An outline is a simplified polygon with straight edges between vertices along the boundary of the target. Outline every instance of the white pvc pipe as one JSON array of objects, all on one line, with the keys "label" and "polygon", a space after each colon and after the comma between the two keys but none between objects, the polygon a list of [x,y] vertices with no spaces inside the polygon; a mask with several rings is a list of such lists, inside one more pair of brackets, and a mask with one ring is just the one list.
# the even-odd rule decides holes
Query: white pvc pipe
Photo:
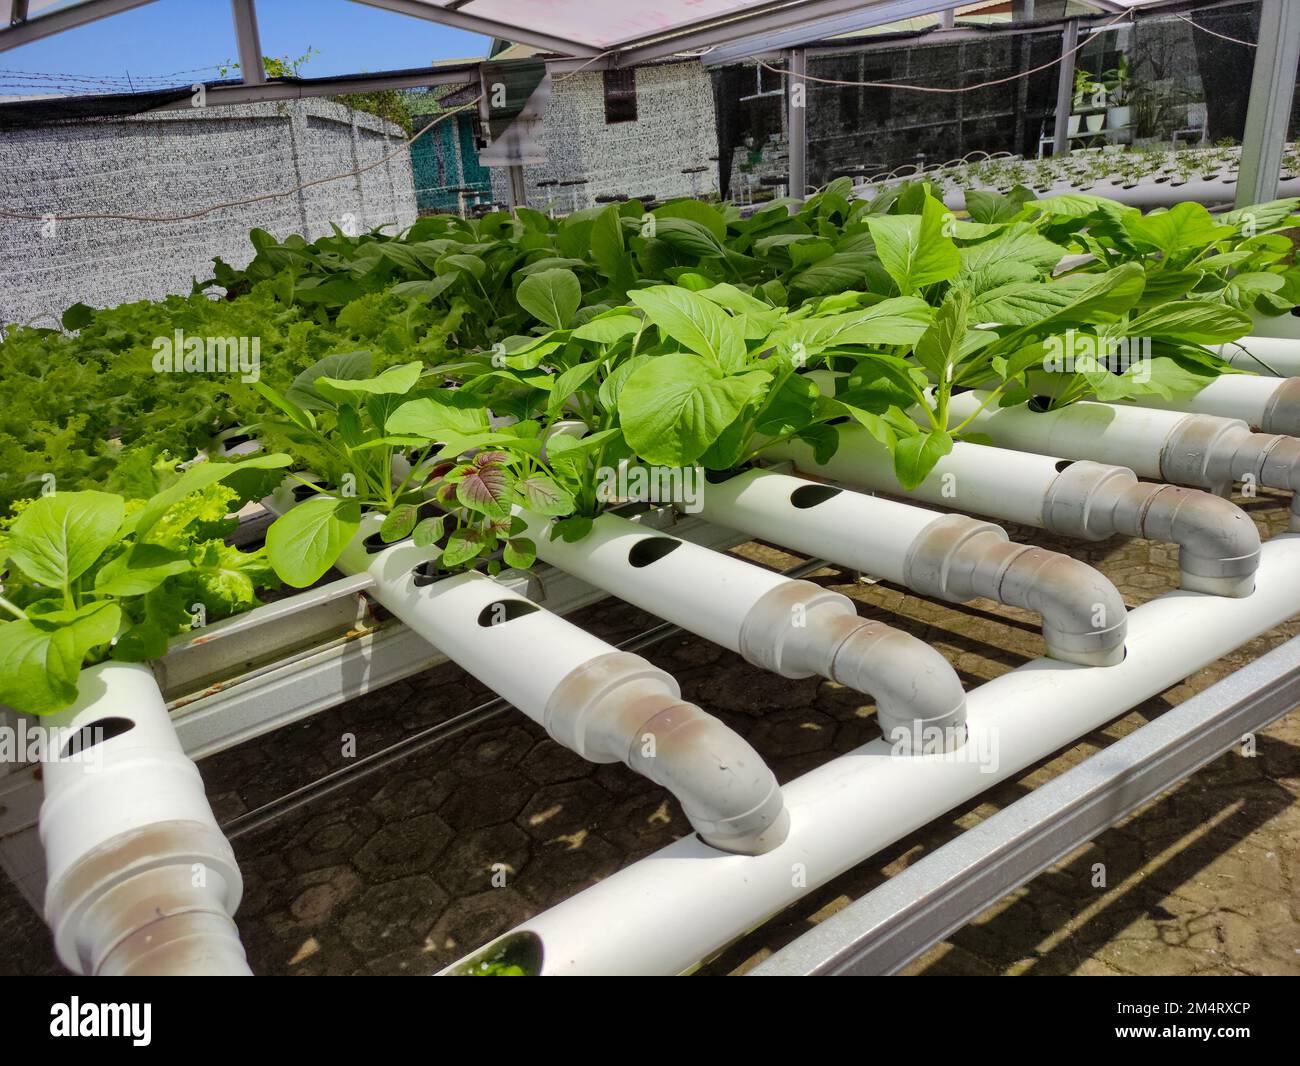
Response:
[{"label": "white pvc pipe", "polygon": [[[1042,193],[1035,193],[1040,198],[1076,194],[1102,197],[1130,207],[1146,209],[1174,207],[1177,203],[1193,201],[1212,207],[1231,204],[1236,199],[1237,179],[1196,180],[1177,185],[1171,181],[1157,182],[1154,175],[1145,175],[1132,189],[1101,181],[1085,187],[1062,180],[1056,180]],[[966,207],[966,191],[959,188],[944,193],[943,198],[946,206],[955,211],[964,211]],[[1278,198],[1300,196],[1300,178],[1279,182]],[[890,182],[880,186],[869,186],[860,193],[868,200],[896,182]],[[912,175],[900,180],[914,180],[916,176]]]},{"label": "white pvc pipe", "polygon": [[1166,440],[1189,415],[1146,407],[1123,407],[1083,400],[1058,411],[1036,413],[1023,404],[999,409],[994,402],[980,410],[988,394],[972,390],[950,398],[950,418],[955,424],[971,419],[970,432],[989,434],[999,447],[1076,459],[1087,459],[1129,467],[1140,476],[1163,480],[1161,462]]},{"label": "white pvc pipe", "polygon": [[[1207,492],[1161,484],[1141,483],[1129,468],[958,442],[918,487],[907,491],[898,483],[891,454],[862,427],[841,427],[837,452],[824,464],[817,463],[811,448],[801,442],[786,442],[770,451],[795,461],[804,470],[830,476],[838,481],[1020,522],[1068,536],[1097,541],[1117,534],[1169,541],[1179,545],[1180,585],[1188,590],[1238,596],[1251,593],[1260,540],[1253,522],[1230,502]],[[1081,661],[1065,654],[1067,661]]]},{"label": "white pvc pipe", "polygon": [[1167,398],[1153,395],[1119,402],[1129,406],[1143,406],[1167,410],[1210,415],[1243,421],[1257,431],[1300,436],[1300,379],[1226,374],[1211,381],[1197,393]]},{"label": "white pvc pipe", "polygon": [[337,563],[346,574],[368,572],[375,581],[368,593],[458,665],[545,728],[553,739],[594,763],[621,762],[676,794],[696,831],[718,849],[752,855],[780,844],[789,826],[776,777],[748,743],[719,720],[681,699],[677,681],[639,656],[624,653],[481,573],[418,573],[438,552],[406,541],[368,551],[366,542],[381,528],[382,515],[369,514]]},{"label": "white pvc pipe", "polygon": [[898,584],[907,584],[907,559],[918,538],[942,516],[921,508],[851,492],[841,492],[822,499],[825,488],[807,480],[767,471],[751,471],[703,488],[701,518],[789,547],[815,558],[828,559]]},{"label": "white pvc pipe", "polygon": [[[1034,453],[957,441],[919,486],[906,492],[906,496],[935,505],[985,515],[1040,528],[1044,527],[1044,500],[1059,474],[1059,459]],[[812,446],[794,438],[766,448],[764,455],[793,461],[799,469],[872,490],[893,493],[903,493],[895,474],[892,455],[861,426],[840,426],[840,447],[826,462],[817,463]]]},{"label": "white pvc pipe", "polygon": [[[528,525],[527,535],[536,543],[539,558],[731,651],[741,651],[744,623],[752,607],[767,595],[794,583],[793,579],[726,554],[659,533],[610,513],[600,516],[581,540],[570,542],[550,536],[550,519],[519,512]],[[639,556],[634,553],[645,550],[650,541],[669,550],[663,554],[649,553]]]},{"label": "white pvc pipe", "polygon": [[1283,338],[1293,340],[1300,340],[1300,315],[1289,313],[1278,315],[1262,315],[1258,313],[1252,313],[1253,326],[1252,331],[1254,338]]},{"label": "white pvc pipe", "polygon": [[953,513],[948,515],[770,471],[749,470],[705,487],[702,514],[707,519],[786,546],[885,578],[916,592],[953,602],[966,602],[981,597],[1039,612],[1051,656],[1091,665],[1109,665],[1123,656],[1125,606],[1119,593],[1105,577],[1079,560],[1040,548],[1013,544],[1002,527]]},{"label": "white pvc pipe", "polygon": [[959,752],[901,758],[881,741],[873,741],[785,785],[791,819],[791,832],[783,846],[756,858],[724,857],[691,837],[683,838],[533,918],[493,944],[528,934],[540,939],[543,975],[669,975],[685,972],[805,894],[929,822],[1162,691],[1300,611],[1300,536],[1282,534],[1265,545],[1258,590],[1246,599],[1227,599],[1182,591],[1170,593],[1131,612],[1127,661],[1106,669],[1079,667],[1041,658],[987,683],[971,694],[971,740]]},{"label": "white pvc pipe", "polygon": [[852,599],[809,582],[791,579],[730,556],[644,528],[609,512],[598,517],[586,537],[572,543],[553,537],[551,519],[519,511],[541,559],[685,629],[742,655],[751,664],[794,679],[819,675],[873,696],[887,733],[910,737],[914,743],[930,743],[939,732],[945,732],[944,744],[961,744],[964,695],[958,676],[941,654],[908,633],[860,617]]},{"label": "white pvc pipe", "polygon": [[1165,410],[1214,415],[1243,421],[1255,429],[1262,426],[1265,412],[1280,383],[1279,379],[1227,374],[1214,379],[1197,393],[1166,398],[1156,395],[1118,401],[1128,406],[1143,406]]},{"label": "white pvc pipe", "polygon": [[417,587],[411,571],[438,553],[407,540],[370,555],[363,542],[382,525],[382,516],[368,514],[357,534],[341,554],[337,568],[350,575],[368,570],[377,582],[371,591],[381,604],[432,645],[528,716],[540,722],[551,694],[566,677],[589,661],[612,650],[607,643],[551,613],[540,610],[512,620],[510,625],[477,625],[479,614],[498,603],[531,602],[482,574],[468,573]]},{"label": "white pvc pipe", "polygon": [[1282,318],[1296,323],[1297,337],[1287,337],[1268,335],[1249,336],[1222,345],[1216,350],[1217,354],[1235,368],[1265,376],[1286,378],[1300,376],[1300,319],[1287,315]]},{"label": "white pvc pipe", "polygon": [[52,731],[42,752],[44,797],[38,827],[48,867],[45,912],[60,960],[71,970],[85,975],[248,975],[250,971],[232,918],[242,895],[242,881],[235,858],[210,809],[201,776],[178,742],[154,675],[144,665],[109,662],[81,671],[78,700],[70,708],[39,720]]}]

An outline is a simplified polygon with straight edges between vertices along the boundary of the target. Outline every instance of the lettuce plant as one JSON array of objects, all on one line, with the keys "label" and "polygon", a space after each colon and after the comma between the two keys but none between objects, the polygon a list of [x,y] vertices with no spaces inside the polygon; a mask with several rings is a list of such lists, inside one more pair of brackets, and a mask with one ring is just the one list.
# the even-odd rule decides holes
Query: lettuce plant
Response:
[{"label": "lettuce plant", "polygon": [[233,486],[247,473],[288,465],[289,456],[272,454],[232,464],[209,462],[195,464],[147,500],[127,500],[116,494],[92,490],[53,493],[30,502],[9,526],[3,545],[8,567],[0,608],[0,702],[37,715],[57,711],[75,701],[81,667],[108,657],[135,662],[163,655],[168,637],[193,627],[198,604],[203,620],[213,620],[257,605],[256,590],[274,583],[261,552],[244,553],[226,545],[223,538],[233,525],[225,517],[243,493]]}]

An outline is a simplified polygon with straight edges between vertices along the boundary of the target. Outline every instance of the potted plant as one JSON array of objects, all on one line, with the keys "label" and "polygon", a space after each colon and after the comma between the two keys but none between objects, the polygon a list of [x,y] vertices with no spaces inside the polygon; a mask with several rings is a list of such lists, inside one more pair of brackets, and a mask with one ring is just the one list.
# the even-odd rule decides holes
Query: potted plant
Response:
[{"label": "potted plant", "polygon": [[[1090,72],[1081,68],[1075,70],[1073,103],[1076,112],[1080,112],[1087,108],[1102,108],[1105,103],[1105,90],[1103,85],[1094,78]],[[1079,129],[1079,118],[1083,118],[1088,132],[1094,133],[1100,130],[1105,119],[1105,113],[1099,110],[1083,117],[1078,114],[1071,115],[1070,132],[1077,133]]]},{"label": "potted plant", "polygon": [[1106,126],[1111,129],[1124,128],[1130,126],[1132,82],[1127,56],[1121,55],[1118,66],[1104,73],[1102,77],[1109,104],[1106,114]]}]

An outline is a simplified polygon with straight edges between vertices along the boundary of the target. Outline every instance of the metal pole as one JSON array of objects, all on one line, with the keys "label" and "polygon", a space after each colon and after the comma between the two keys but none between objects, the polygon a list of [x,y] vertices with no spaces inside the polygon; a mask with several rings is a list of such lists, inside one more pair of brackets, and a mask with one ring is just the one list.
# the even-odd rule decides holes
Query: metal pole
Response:
[{"label": "metal pole", "polygon": [[940,12],[940,28],[947,30],[955,28],[955,9],[949,8]]},{"label": "metal pole", "polygon": [[510,207],[515,208],[527,205],[526,188],[524,176],[524,170],[522,165],[512,165],[507,168],[510,200]]},{"label": "metal pole", "polygon": [[1277,195],[1280,168],[1300,59],[1300,0],[1262,0],[1259,30],[1238,177],[1236,206],[1240,208],[1274,199]]},{"label": "metal pole", "polygon": [[242,80],[246,85],[265,85],[266,79],[263,63],[263,55],[254,4],[254,0],[231,0],[232,15],[234,19]]},{"label": "metal pole", "polygon": [[788,195],[797,200],[803,200],[807,185],[806,148],[806,124],[807,84],[804,78],[806,71],[806,52],[802,47],[789,50],[787,66],[790,72],[788,88],[789,170]]},{"label": "metal pole", "polygon": [[1075,63],[1075,50],[1078,44],[1079,25],[1077,19],[1071,19],[1065,25],[1062,38],[1062,57],[1058,70],[1058,87],[1054,133],[1053,157],[1063,157],[1069,153],[1068,121],[1072,106]]}]

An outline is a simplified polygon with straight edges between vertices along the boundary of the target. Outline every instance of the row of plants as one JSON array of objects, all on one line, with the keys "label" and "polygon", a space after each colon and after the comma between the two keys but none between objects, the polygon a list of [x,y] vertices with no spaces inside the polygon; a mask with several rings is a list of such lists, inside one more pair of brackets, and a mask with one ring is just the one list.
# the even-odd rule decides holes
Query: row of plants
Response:
[{"label": "row of plants", "polygon": [[[847,180],[798,205],[777,204],[746,218],[735,208],[678,200],[647,214],[639,203],[615,204],[553,220],[537,212],[422,220],[405,233],[278,240],[255,230],[253,260],[241,271],[223,263],[188,296],[97,311],[77,305],[64,318],[70,333],[14,327],[0,346],[12,412],[0,425],[5,455],[37,443],[37,458],[6,474],[0,638],[0,701],[41,714],[68,704],[83,663],[156,658],[174,634],[256,604],[258,589],[308,586],[328,573],[368,512],[383,514],[382,541],[413,540],[436,551],[441,572],[530,567],[536,555],[515,509],[551,516],[558,536],[579,540],[610,500],[602,476],[624,462],[729,472],[759,459],[776,440],[801,439],[829,458],[845,422],[862,426],[891,451],[902,483],[915,486],[968,429],[948,413],[954,391],[983,386],[1000,405],[1029,402],[1029,380],[1069,338],[1087,337],[1095,350],[1139,337],[1150,346],[1150,365],[1118,373],[1095,362],[1070,368],[1057,402],[1191,393],[1228,368],[1205,348],[1250,332],[1250,311],[1278,312],[1300,303],[1300,273],[1290,263],[1294,200],[1218,217],[1191,203],[1148,215],[1095,196],[1036,198],[1028,188],[970,193],[968,219],[953,218],[928,182],[901,185],[870,201],[851,199]],[[262,357],[258,375],[155,372],[156,340],[183,335],[258,336]],[[272,523],[263,549],[240,552],[225,543],[234,509],[271,492],[287,473],[300,501]],[[264,452],[241,463],[183,461],[231,426],[258,440]]]},{"label": "row of plants", "polygon": [[[1192,181],[1235,182],[1241,149],[1228,141],[1213,146],[1176,148],[1113,146],[1073,152],[1066,156],[1031,159],[1003,156],[946,164],[927,171],[925,177],[945,193],[975,189],[993,189],[1005,192],[1018,185],[1025,185],[1042,194],[1057,186],[1104,194],[1110,186],[1130,189],[1147,180],[1177,188]],[[1280,177],[1286,181],[1300,175],[1300,148],[1289,144],[1281,162]]]}]

